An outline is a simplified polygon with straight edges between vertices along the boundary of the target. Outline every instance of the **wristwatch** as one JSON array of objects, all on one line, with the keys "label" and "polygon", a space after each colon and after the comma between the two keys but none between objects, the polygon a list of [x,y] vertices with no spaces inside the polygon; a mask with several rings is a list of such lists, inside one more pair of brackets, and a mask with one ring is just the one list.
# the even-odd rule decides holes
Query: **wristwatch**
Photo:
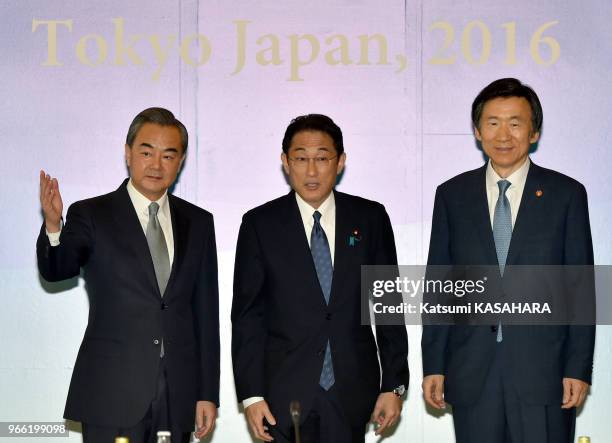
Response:
[{"label": "wristwatch", "polygon": [[405,395],[406,391],[406,389],[405,385],[402,384],[397,387],[392,391],[396,396],[401,398]]}]

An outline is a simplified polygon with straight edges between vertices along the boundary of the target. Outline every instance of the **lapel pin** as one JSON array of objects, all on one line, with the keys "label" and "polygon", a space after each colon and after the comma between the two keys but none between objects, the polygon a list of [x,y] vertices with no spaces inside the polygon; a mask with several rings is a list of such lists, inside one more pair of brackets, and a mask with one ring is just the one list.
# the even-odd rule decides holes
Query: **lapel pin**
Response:
[{"label": "lapel pin", "polygon": [[536,197],[540,198],[541,196],[542,198],[543,192],[543,191],[539,189],[535,192]]},{"label": "lapel pin", "polygon": [[359,230],[357,229],[353,229],[350,236],[349,237],[349,245],[351,246],[355,246],[355,243],[361,241],[361,234]]}]

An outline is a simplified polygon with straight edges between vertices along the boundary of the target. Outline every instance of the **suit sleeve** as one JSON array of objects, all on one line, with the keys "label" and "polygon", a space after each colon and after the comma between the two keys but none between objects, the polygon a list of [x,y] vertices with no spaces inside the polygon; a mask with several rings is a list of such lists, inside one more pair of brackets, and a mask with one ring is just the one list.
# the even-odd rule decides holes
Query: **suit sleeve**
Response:
[{"label": "suit sleeve", "polygon": [[206,239],[198,277],[198,281],[193,300],[194,305],[196,332],[199,345],[199,357],[200,377],[198,399],[214,402],[218,407],[219,403],[220,355],[218,274],[216,244],[213,219],[211,215],[206,224]]},{"label": "suit sleeve", "polygon": [[[564,264],[569,265],[594,265],[593,250],[588,211],[587,195],[584,187],[580,184],[576,189],[569,205],[566,223],[566,232],[564,256]],[[566,358],[564,372],[564,377],[580,379],[590,384],[592,380],[592,371],[595,335],[594,321],[592,325],[569,325],[569,333],[565,351]],[[584,306],[592,306],[594,315],[595,300],[594,279],[591,266],[580,266],[580,279],[571,283],[570,288],[577,288],[576,292],[571,294],[570,304],[583,305],[575,309],[584,309]]]},{"label": "suit sleeve", "polygon": [[265,324],[264,299],[263,293],[265,278],[260,246],[256,231],[249,217],[245,214],[239,232],[235,261],[233,297],[231,316],[232,324],[232,353],[234,376],[238,401],[257,396],[264,396],[265,392],[264,355],[267,332]]},{"label": "suit sleeve", "polygon": [[[430,241],[426,276],[429,280],[433,269],[438,269],[442,265],[447,265],[451,264],[450,241],[450,234],[447,209],[442,190],[439,186],[435,197]],[[423,371],[424,376],[437,374],[442,376],[445,372],[445,358],[446,348],[449,331],[449,326],[441,324],[433,318],[423,318],[423,327],[421,345],[422,349]]]},{"label": "suit sleeve", "polygon": [[[376,334],[382,372],[381,392],[389,392],[401,385],[409,386],[409,371],[407,359],[408,355],[408,345],[406,327],[402,319],[398,322],[392,322],[395,324],[384,324],[376,326]],[[378,238],[376,248],[376,265],[397,265],[397,258],[393,231],[389,216],[381,205],[378,220]],[[401,294],[398,294],[399,300],[401,303]]]},{"label": "suit sleeve", "polygon": [[93,224],[91,216],[87,212],[85,205],[77,202],[69,207],[66,218],[66,222],[60,234],[60,245],[51,247],[43,222],[37,241],[37,259],[39,272],[45,280],[52,282],[68,279],[79,275],[81,266],[84,266],[93,249]]}]

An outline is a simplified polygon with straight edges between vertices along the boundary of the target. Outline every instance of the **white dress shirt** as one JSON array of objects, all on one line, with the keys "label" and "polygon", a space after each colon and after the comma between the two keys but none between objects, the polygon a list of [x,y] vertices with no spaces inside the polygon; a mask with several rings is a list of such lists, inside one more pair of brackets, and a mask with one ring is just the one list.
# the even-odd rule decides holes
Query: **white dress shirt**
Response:
[{"label": "white dress shirt", "polygon": [[[525,162],[519,168],[506,178],[511,184],[506,191],[506,195],[509,201],[511,210],[512,228],[514,227],[522,197],[530,164],[530,160],[528,157]],[[499,195],[498,181],[503,180],[493,168],[489,159],[486,172],[486,189],[491,226],[493,226],[495,208]]]},{"label": "white dress shirt", "polygon": [[[313,213],[318,210],[321,214],[320,223],[326,235],[329,245],[332,263],[332,267],[334,263],[335,241],[335,232],[336,210],[334,194],[332,191],[317,210],[305,201],[299,194],[295,193],[297,203],[302,220],[307,240],[310,247],[311,234],[314,224]],[[255,403],[265,399],[260,396],[248,398],[242,401],[244,409]]]},{"label": "white dress shirt", "polygon": [[[161,198],[156,201],[159,205],[158,215],[158,219],[165,238],[169,255],[170,266],[172,266],[174,255],[174,244],[173,231],[168,200],[167,191]],[[127,191],[136,212],[143,231],[146,236],[146,230],[149,219],[148,207],[151,201],[137,190],[130,179],[127,185]],[[60,231],[55,233],[47,233],[51,246],[56,246],[60,244],[60,238],[61,228]]]}]

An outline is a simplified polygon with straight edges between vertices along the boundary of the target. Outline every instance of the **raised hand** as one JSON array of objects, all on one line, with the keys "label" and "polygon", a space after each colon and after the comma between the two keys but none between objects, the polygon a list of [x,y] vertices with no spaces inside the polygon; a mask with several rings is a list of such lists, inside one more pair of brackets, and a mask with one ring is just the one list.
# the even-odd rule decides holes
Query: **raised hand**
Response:
[{"label": "raised hand", "polygon": [[59,187],[58,180],[45,173],[42,169],[40,172],[40,201],[44,216],[47,231],[51,233],[59,232],[61,227],[61,219],[63,211],[63,205]]}]

